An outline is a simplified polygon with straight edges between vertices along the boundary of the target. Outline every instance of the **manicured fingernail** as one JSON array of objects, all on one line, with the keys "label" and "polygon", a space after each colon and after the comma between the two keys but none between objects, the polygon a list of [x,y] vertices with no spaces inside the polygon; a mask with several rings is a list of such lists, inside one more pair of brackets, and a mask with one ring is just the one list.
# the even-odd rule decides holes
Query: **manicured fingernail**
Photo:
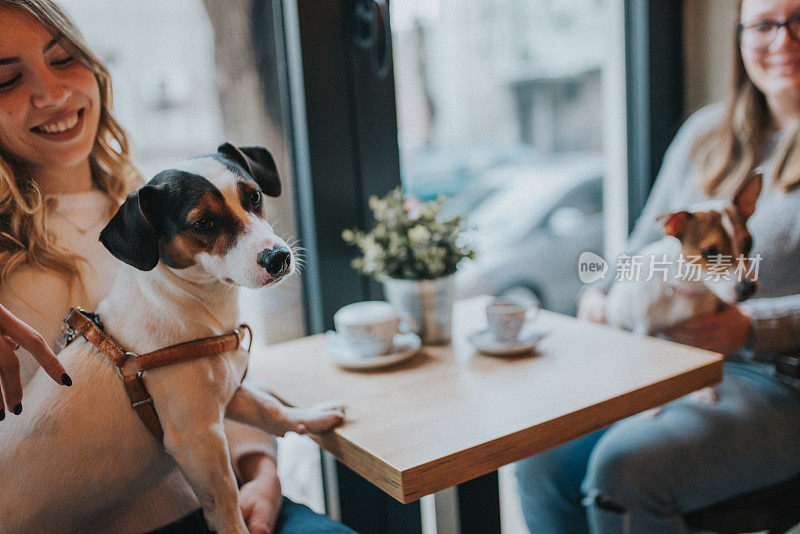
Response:
[{"label": "manicured fingernail", "polygon": [[5,418],[5,411],[4,409],[0,409],[0,421],[4,420]]},{"label": "manicured fingernail", "polygon": [[63,385],[68,386],[68,387],[72,385],[72,381],[70,377],[69,377],[67,373],[63,373],[61,379]]},{"label": "manicured fingernail", "polygon": [[20,414],[22,411],[22,405],[23,404],[19,403],[14,407],[13,411],[14,415],[20,415]]}]

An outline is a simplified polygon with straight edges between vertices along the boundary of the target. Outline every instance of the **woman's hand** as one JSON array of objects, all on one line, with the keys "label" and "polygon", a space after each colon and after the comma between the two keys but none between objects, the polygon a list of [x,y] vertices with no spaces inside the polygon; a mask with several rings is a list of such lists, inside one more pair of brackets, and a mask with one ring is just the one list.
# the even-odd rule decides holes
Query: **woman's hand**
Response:
[{"label": "woman's hand", "polygon": [[[58,383],[69,386],[73,383],[65,370],[42,336],[30,326],[20,320],[0,304],[0,394],[0,420],[5,418],[5,406],[13,407],[13,413],[18,416],[22,410],[22,390],[19,361],[15,352],[20,346],[24,348],[33,356],[52,379]],[[3,400],[5,396],[5,405]]]},{"label": "woman's hand", "polygon": [[724,305],[718,312],[695,317],[678,325],[668,328],[662,332],[669,337],[678,342],[727,355],[732,354],[744,346],[748,339],[750,332],[750,317],[738,307],[733,305]]},{"label": "woman's hand", "polygon": [[581,320],[585,320],[590,322],[606,324],[606,294],[598,289],[588,289],[581,295],[578,307],[577,318]]},{"label": "woman's hand", "polygon": [[282,501],[281,488],[277,473],[277,468],[274,458],[262,453],[254,453],[246,455],[239,459],[238,466],[244,483],[239,490],[239,497],[240,507],[246,524],[251,534],[269,534],[274,532]]}]

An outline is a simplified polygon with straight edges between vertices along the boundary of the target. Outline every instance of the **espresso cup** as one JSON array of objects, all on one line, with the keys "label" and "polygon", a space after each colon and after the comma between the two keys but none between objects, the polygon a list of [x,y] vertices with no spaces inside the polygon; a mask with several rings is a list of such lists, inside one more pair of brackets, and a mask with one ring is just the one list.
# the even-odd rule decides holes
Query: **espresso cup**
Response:
[{"label": "espresso cup", "polygon": [[538,313],[538,306],[534,303],[524,302],[514,299],[502,297],[493,300],[486,307],[486,314],[489,330],[495,339],[500,342],[509,343],[516,340],[522,327],[527,319],[533,319]]},{"label": "espresso cup", "polygon": [[386,354],[391,350],[394,344],[394,337],[399,333],[411,332],[413,327],[410,315],[400,311],[387,302],[381,301],[365,301],[347,305],[338,310],[334,315],[334,324],[337,333],[350,349],[363,357]]}]

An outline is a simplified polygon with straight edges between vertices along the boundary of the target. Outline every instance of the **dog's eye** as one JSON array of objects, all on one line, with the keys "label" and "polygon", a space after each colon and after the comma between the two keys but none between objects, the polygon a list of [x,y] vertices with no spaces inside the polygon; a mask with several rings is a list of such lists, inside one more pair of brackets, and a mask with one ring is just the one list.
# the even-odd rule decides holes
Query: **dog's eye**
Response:
[{"label": "dog's eye", "polygon": [[255,209],[261,208],[262,200],[262,195],[261,191],[255,190],[250,193],[250,200],[251,206]]},{"label": "dog's eye", "polygon": [[709,260],[707,259],[713,258],[719,256],[719,251],[717,247],[718,246],[712,245],[702,250],[702,255],[705,259]]},{"label": "dog's eye", "polygon": [[200,219],[191,224],[193,229],[201,232],[205,232],[209,230],[213,227],[213,222],[209,219]]}]

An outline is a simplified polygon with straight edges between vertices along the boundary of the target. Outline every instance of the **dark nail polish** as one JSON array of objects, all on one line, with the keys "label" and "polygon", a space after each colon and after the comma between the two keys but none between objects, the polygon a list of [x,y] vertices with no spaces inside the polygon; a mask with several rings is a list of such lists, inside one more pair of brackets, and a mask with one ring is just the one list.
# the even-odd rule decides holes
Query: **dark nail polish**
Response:
[{"label": "dark nail polish", "polygon": [[69,377],[67,373],[63,373],[61,379],[63,385],[68,386],[68,387],[72,385],[72,381],[70,377]]},{"label": "dark nail polish", "polygon": [[5,418],[5,411],[4,409],[0,409],[0,421],[4,420]]},{"label": "dark nail polish", "polygon": [[19,403],[14,407],[13,411],[14,415],[20,415],[20,414],[22,411],[22,405],[23,404]]}]

